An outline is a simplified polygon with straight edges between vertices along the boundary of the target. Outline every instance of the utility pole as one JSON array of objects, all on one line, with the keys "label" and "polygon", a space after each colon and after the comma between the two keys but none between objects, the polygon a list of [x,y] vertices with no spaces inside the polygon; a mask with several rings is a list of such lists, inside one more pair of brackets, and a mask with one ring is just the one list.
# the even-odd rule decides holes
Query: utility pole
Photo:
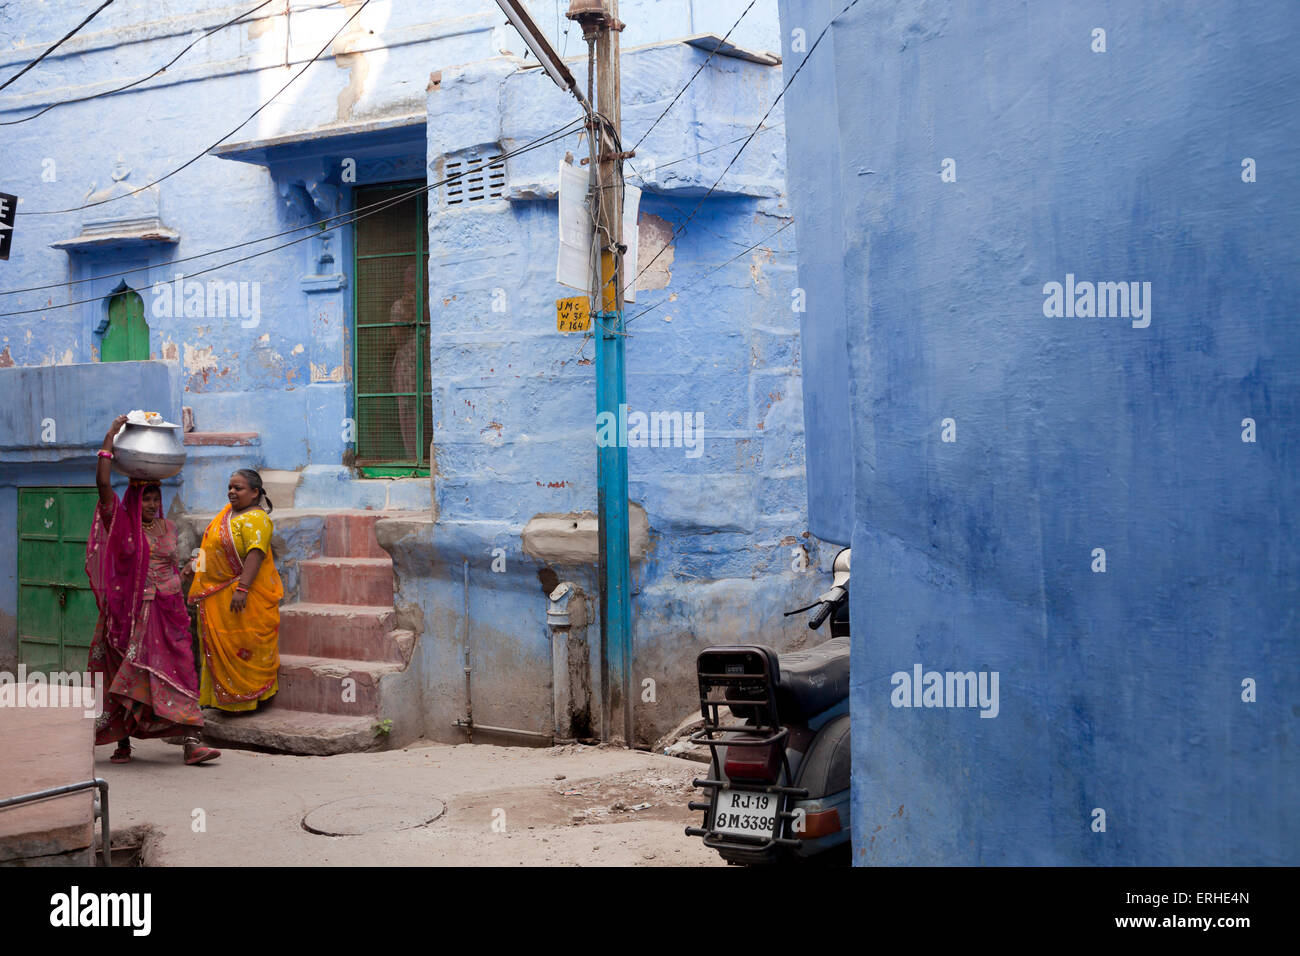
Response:
[{"label": "utility pole", "polygon": [[611,445],[598,442],[598,564],[601,648],[601,740],[609,741],[620,735],[626,747],[634,743],[631,680],[632,655],[631,592],[626,414],[624,287],[629,278],[624,274],[623,210],[624,202],[623,161],[633,154],[621,151],[620,34],[624,26],[618,19],[618,0],[571,0],[567,18],[581,23],[589,54],[588,96],[584,96],[572,75],[520,0],[495,0],[559,88],[572,93],[586,111],[594,192],[591,199],[594,224],[593,248],[599,251],[599,266],[591,277],[591,307],[594,314],[593,335],[596,345],[596,422],[615,421],[617,440]]},{"label": "utility pole", "polygon": [[619,723],[625,747],[634,744],[631,685],[632,643],[627,451],[625,437],[626,410],[624,285],[623,198],[620,80],[620,33],[624,26],[618,19],[618,0],[571,0],[568,18],[581,23],[596,77],[596,114],[589,125],[590,163],[596,172],[593,202],[596,246],[599,250],[599,287],[594,324],[597,421],[605,414],[611,415],[619,438],[612,445],[598,444],[598,517],[602,716],[601,737],[607,741],[617,736]]}]

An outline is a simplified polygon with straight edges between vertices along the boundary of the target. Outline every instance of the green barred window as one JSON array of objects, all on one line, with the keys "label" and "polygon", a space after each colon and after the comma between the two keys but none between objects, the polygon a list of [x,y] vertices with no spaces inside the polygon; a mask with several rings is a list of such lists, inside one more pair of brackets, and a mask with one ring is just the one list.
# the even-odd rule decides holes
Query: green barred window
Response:
[{"label": "green barred window", "polygon": [[[354,229],[354,364],[356,440],[356,465],[370,478],[428,474],[432,435],[428,289],[427,192],[421,191],[356,221]],[[421,181],[360,188],[353,193],[356,210],[425,187]]]}]

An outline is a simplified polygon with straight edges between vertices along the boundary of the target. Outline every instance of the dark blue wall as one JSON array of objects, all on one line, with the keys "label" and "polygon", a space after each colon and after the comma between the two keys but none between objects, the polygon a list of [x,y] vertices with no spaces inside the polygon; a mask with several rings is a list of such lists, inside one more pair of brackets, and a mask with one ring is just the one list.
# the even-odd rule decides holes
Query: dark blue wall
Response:
[{"label": "dark blue wall", "polygon": [[[1296,726],[1300,711],[1297,589],[1300,243],[1296,237],[1300,187],[1300,7],[1292,2],[969,4],[861,0],[813,54],[832,83],[793,82],[787,105],[792,196],[807,200],[806,172],[820,165],[835,182],[836,204],[798,204],[801,285],[840,263],[848,372],[832,330],[841,317],[811,307],[804,321],[804,387],[852,393],[854,829],[858,863],[1257,864],[1299,863]],[[999,715],[983,720],[977,708],[893,707],[891,674],[924,670],[999,672]],[[1046,284],[1082,280],[1151,283],[1151,320],[1045,316]],[[820,470],[812,449],[842,435],[808,413],[808,476],[814,521],[833,521],[843,468]],[[782,0],[787,78],[805,55],[791,49],[793,29],[804,28],[809,46],[845,0]],[[1256,421],[1257,442],[1242,441],[1244,418]],[[956,182],[941,179],[944,158],[956,160]],[[1254,159],[1258,181],[1243,182],[1243,159]],[[1106,30],[1106,52],[1094,52],[1093,28]],[[1106,573],[1093,572],[1095,548],[1105,548]],[[956,441],[942,441],[942,420],[954,419]],[[1246,678],[1257,683],[1257,702],[1242,701]]]}]

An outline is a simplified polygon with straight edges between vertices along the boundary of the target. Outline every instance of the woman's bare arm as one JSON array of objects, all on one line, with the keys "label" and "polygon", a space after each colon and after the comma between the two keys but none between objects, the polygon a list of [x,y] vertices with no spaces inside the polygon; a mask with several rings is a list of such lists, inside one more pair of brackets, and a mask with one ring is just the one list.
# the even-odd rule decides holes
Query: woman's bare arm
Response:
[{"label": "woman's bare arm", "polygon": [[[111,520],[114,499],[114,495],[111,485],[111,471],[110,458],[100,455],[97,459],[96,476],[96,481],[101,509],[106,526]],[[100,450],[109,452],[113,451],[115,435],[127,421],[127,416],[121,414],[111,423]]]},{"label": "woman's bare arm", "polygon": [[[251,586],[265,557],[265,553],[260,549],[250,549],[244,557],[244,565],[242,574],[232,597],[231,609],[235,611],[242,611],[245,606],[247,598],[246,591]],[[242,592],[239,588],[243,588]]]}]

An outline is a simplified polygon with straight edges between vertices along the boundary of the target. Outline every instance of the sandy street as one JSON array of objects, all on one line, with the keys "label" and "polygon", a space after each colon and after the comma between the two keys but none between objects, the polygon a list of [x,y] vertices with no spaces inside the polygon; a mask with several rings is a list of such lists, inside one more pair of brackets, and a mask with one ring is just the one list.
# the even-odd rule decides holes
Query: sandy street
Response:
[{"label": "sandy street", "polygon": [[142,824],[154,828],[146,849],[145,865],[303,865],[316,866],[381,865],[615,865],[690,866],[723,865],[719,857],[682,831],[701,816],[685,807],[694,792],[689,781],[706,768],[701,764],[648,753],[576,745],[544,749],[418,743],[405,750],[308,758],[225,749],[221,760],[194,768],[183,765],[179,747],[148,739],[134,742],[134,760],[125,766],[109,763],[110,747],[96,748],[96,770],[110,782],[111,820],[115,835]]}]

